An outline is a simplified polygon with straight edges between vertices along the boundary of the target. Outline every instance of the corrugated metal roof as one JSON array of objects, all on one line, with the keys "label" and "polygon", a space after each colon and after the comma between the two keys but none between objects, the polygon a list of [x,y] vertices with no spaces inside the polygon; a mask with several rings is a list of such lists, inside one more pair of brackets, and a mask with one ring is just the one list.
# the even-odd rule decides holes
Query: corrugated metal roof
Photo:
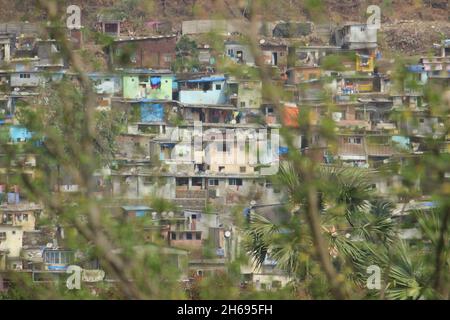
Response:
[{"label": "corrugated metal roof", "polygon": [[211,82],[225,81],[227,79],[224,77],[201,77],[203,78],[187,80],[186,82],[192,83],[196,83]]},{"label": "corrugated metal roof", "polygon": [[147,206],[122,206],[122,210],[123,209],[126,211],[148,211],[153,209]]}]

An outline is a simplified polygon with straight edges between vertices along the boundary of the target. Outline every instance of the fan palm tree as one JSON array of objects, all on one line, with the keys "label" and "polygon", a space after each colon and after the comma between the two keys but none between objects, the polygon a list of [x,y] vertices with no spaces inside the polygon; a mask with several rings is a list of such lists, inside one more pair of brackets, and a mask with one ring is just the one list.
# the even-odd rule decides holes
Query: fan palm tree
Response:
[{"label": "fan palm tree", "polygon": [[[369,260],[368,257],[371,253],[368,244],[385,250],[395,242],[396,236],[395,226],[390,215],[393,208],[392,203],[376,199],[374,194],[372,185],[367,172],[360,169],[350,168],[319,167],[315,174],[323,234],[327,240],[329,253],[333,258],[333,264],[339,270],[349,267],[352,271],[350,275],[357,282],[362,283]],[[282,223],[276,222],[256,213],[251,214],[250,220],[246,231],[247,235],[246,248],[258,267],[262,266],[267,256],[276,261],[278,267],[299,281],[305,280],[309,276],[308,266],[314,261],[308,257],[314,254],[312,251],[313,243],[305,219],[304,212],[307,200],[303,193],[303,177],[296,171],[290,163],[285,163],[280,167],[279,180],[280,186],[286,191],[287,201],[286,206],[290,212],[290,218]]]}]

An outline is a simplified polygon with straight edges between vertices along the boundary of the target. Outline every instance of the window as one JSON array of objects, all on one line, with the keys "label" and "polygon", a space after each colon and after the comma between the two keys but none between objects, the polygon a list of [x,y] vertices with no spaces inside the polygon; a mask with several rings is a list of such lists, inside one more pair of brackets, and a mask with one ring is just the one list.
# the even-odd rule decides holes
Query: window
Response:
[{"label": "window", "polygon": [[0,232],[0,242],[2,240],[6,240],[6,232]]},{"label": "window", "polygon": [[105,23],[104,26],[105,33],[117,33],[118,31],[119,25],[116,23]]},{"label": "window", "polygon": [[192,240],[193,238],[192,233],[188,232],[187,234],[186,232],[186,239],[188,240]]},{"label": "window", "polygon": [[222,85],[220,84],[216,84],[215,86],[215,90],[221,90],[222,89]]},{"label": "window", "polygon": [[60,263],[63,264],[70,264],[72,259],[71,258],[71,253],[69,252],[59,252],[60,256]]},{"label": "window", "polygon": [[192,178],[192,186],[196,186],[201,187],[203,186],[203,178]]},{"label": "window", "polygon": [[19,77],[22,79],[27,79],[31,78],[31,75],[26,73],[23,73],[19,74]]},{"label": "window", "polygon": [[230,178],[228,182],[229,185],[232,186],[242,186],[242,179],[234,178]]},{"label": "window", "polygon": [[177,233],[173,232],[171,234],[171,240],[176,240],[176,234]]},{"label": "window", "polygon": [[14,231],[13,229],[12,234],[15,235],[16,233],[15,229]]},{"label": "window", "polygon": [[202,233],[198,232],[196,234],[196,240],[201,240],[201,234]]},{"label": "window", "polygon": [[177,186],[181,186],[188,185],[189,183],[189,179],[187,178],[176,178],[176,184]]},{"label": "window", "polygon": [[169,63],[172,61],[172,56],[169,54],[165,54],[163,57],[164,62]]},{"label": "window", "polygon": [[243,166],[241,167],[240,168],[240,173],[245,173],[246,172],[246,168],[247,167]]},{"label": "window", "polygon": [[425,119],[424,118],[420,118],[419,121],[422,125],[425,121]]},{"label": "window", "polygon": [[362,142],[362,138],[360,137],[348,137],[350,138],[345,138],[345,143],[350,144],[361,144]]},{"label": "window", "polygon": [[218,186],[219,184],[219,179],[208,179],[208,185],[211,186]]},{"label": "window", "polygon": [[243,108],[247,107],[246,106],[246,102],[245,101],[241,101],[240,103],[240,107]]},{"label": "window", "polygon": [[204,82],[202,85],[202,90],[206,92],[206,91],[210,91],[212,88],[212,83],[210,82]]}]

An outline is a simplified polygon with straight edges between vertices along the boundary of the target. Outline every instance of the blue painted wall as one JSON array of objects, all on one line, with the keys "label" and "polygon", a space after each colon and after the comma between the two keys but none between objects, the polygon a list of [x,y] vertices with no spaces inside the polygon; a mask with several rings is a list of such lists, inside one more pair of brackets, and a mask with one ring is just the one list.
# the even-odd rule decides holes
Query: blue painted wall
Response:
[{"label": "blue painted wall", "polygon": [[141,112],[141,121],[144,122],[163,122],[164,120],[164,108],[162,104],[154,104],[147,102],[141,102],[140,108]]},{"label": "blue painted wall", "polygon": [[203,79],[191,80],[187,82],[193,83],[197,83],[201,86],[203,83],[210,82],[211,84],[211,90],[205,91],[200,89],[198,90],[192,90],[184,89],[180,88],[179,95],[179,99],[181,103],[197,105],[200,104],[213,105],[222,104],[226,104],[227,100],[227,97],[225,93],[226,83],[224,78],[201,78]]}]

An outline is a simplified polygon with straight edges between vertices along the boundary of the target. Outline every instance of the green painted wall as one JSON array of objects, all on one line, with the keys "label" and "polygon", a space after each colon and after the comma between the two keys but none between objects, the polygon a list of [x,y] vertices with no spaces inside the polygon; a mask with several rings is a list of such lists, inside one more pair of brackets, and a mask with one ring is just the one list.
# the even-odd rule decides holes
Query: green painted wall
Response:
[{"label": "green painted wall", "polygon": [[149,79],[149,83],[148,87],[146,91],[147,95],[146,96],[147,99],[170,100],[172,100],[172,76],[161,76],[161,87],[158,89],[151,89],[150,82],[150,76]]},{"label": "green painted wall", "polygon": [[140,92],[139,85],[139,77],[137,76],[124,76],[123,79],[123,97],[126,99],[138,99],[139,97]]},{"label": "green painted wall", "polygon": [[143,99],[168,100],[172,100],[172,76],[168,75],[169,76],[161,76],[161,83],[160,88],[152,89],[150,80],[151,76],[147,76],[146,88],[140,87],[139,76],[123,76],[123,97],[126,99]]}]

